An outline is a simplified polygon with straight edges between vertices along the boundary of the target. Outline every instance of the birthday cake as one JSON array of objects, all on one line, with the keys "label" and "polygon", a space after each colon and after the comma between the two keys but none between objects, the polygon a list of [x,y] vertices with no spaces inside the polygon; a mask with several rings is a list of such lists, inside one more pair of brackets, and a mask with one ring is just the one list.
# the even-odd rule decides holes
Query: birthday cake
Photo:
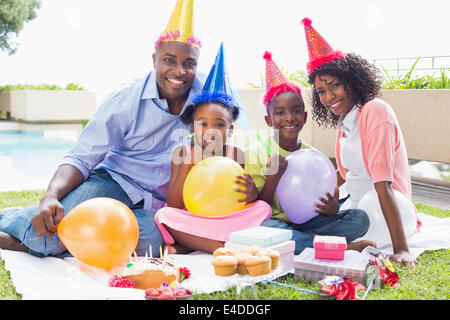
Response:
[{"label": "birthday cake", "polygon": [[175,265],[165,259],[159,258],[153,258],[141,257],[136,261],[130,262],[124,270],[122,276],[134,282],[135,288],[140,289],[156,288],[160,287],[163,282],[171,283],[173,280],[179,281],[179,268],[175,267]]}]

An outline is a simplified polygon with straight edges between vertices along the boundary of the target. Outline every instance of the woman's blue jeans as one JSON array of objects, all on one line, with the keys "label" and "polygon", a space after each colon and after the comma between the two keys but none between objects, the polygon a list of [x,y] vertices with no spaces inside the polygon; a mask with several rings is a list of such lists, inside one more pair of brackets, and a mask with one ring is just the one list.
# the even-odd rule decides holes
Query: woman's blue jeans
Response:
[{"label": "woman's blue jeans", "polygon": [[[150,254],[149,249],[151,244],[153,256],[159,256],[159,247],[165,245],[162,236],[154,220],[154,216],[155,212],[143,209],[143,201],[136,204],[132,203],[128,196],[123,190],[111,177],[105,169],[100,168],[94,170],[89,178],[60,201],[64,209],[64,214],[68,213],[77,205],[83,201],[97,197],[107,197],[115,199],[122,202],[130,208],[134,214],[139,224],[139,240],[136,249],[136,253],[140,256],[146,253]],[[31,220],[37,212],[38,206],[29,206],[25,208],[16,208],[8,210],[0,214],[0,231],[8,234],[20,240],[25,246],[29,248],[31,254],[38,256],[52,256],[61,257],[70,256],[70,254],[59,239],[55,237],[38,236],[31,224]]]}]

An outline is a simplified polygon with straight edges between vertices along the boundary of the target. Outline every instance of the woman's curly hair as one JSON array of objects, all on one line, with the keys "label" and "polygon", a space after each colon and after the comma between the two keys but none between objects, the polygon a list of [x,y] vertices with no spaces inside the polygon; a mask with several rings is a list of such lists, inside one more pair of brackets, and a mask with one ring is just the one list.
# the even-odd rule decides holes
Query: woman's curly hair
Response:
[{"label": "woman's curly hair", "polygon": [[344,83],[344,87],[347,93],[352,93],[355,104],[358,108],[378,96],[380,91],[382,78],[377,67],[360,56],[353,53],[348,53],[345,59],[337,59],[328,63],[325,63],[316,68],[309,76],[308,82],[312,85],[312,108],[313,118],[320,126],[324,125],[325,127],[329,125],[336,127],[339,117],[331,112],[328,108],[321,103],[319,96],[314,87],[314,82],[317,75],[330,75],[336,77]]}]

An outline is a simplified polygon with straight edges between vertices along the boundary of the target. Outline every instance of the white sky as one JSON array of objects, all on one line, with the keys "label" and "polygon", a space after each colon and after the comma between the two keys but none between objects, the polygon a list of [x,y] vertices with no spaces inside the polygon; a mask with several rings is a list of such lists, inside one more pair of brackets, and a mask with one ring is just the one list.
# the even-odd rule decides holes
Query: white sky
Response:
[{"label": "white sky", "polygon": [[[448,12],[450,8],[450,2],[443,0],[308,0],[195,0],[194,8],[195,16],[194,26],[196,35],[202,40],[203,46],[200,57],[199,70],[207,74],[216,54],[220,41],[224,41],[230,72],[239,87],[244,87],[247,82],[259,82],[259,73],[264,73],[264,62],[262,56],[265,50],[270,50],[276,63],[289,71],[304,70],[308,58],[303,27],[299,21],[304,17],[310,17],[319,33],[334,47],[349,52],[356,52],[370,59],[450,55]],[[0,53],[0,85],[11,83],[53,83],[61,85],[73,82],[97,93],[97,103],[101,102],[107,93],[116,89],[119,85],[145,73],[152,69],[153,44],[165,27],[177,0],[42,0],[42,5],[35,20],[27,23],[17,39],[19,46],[16,54],[9,56],[5,53]]]}]

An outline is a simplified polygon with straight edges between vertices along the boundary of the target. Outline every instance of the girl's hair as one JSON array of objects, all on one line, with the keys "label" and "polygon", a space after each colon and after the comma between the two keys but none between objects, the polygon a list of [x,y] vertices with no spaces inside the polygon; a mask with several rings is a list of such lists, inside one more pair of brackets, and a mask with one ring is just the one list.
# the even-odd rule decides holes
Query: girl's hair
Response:
[{"label": "girl's hair", "polygon": [[181,121],[185,124],[190,124],[194,122],[193,118],[196,110],[201,106],[209,103],[213,103],[221,106],[227,110],[229,112],[232,119],[234,122],[239,116],[239,108],[235,106],[231,106],[231,107],[223,102],[218,100],[214,101],[201,101],[191,105],[187,106],[185,110],[180,116]]},{"label": "girl's hair", "polygon": [[335,77],[344,83],[345,90],[348,94],[352,94],[355,104],[358,108],[379,95],[381,86],[382,78],[376,66],[370,63],[365,59],[360,56],[353,53],[348,53],[344,59],[337,59],[319,66],[309,75],[308,82],[313,86],[312,95],[313,119],[320,125],[336,127],[339,117],[333,113],[321,103],[319,96],[314,87],[315,79],[317,75],[330,75]]}]

